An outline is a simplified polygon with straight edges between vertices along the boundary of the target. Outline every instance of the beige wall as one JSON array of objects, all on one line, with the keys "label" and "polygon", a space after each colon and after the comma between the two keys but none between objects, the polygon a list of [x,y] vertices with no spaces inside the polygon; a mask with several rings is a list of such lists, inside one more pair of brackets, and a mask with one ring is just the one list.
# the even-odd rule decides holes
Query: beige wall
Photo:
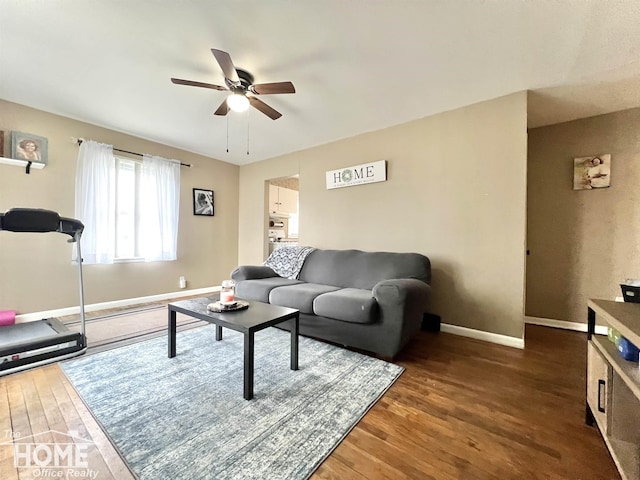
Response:
[{"label": "beige wall", "polygon": [[[324,248],[399,251],[415,251],[426,255],[432,260],[433,280],[432,312],[440,314],[446,323],[519,338],[523,337],[526,189],[526,92],[516,94],[269,160],[240,167],[240,186],[239,263],[259,264],[265,256],[266,205],[265,184],[267,179],[300,174],[300,244]],[[325,171],[387,159],[388,181],[326,191]]]},{"label": "beige wall", "polygon": [[[527,261],[527,291],[526,314],[530,316],[586,323],[586,303],[589,298],[613,299],[621,294],[619,284],[626,278],[640,278],[640,162],[640,108],[529,130],[528,239],[530,254]],[[573,172],[573,158],[607,153],[612,155],[610,188],[574,191],[572,186]]]},{"label": "beige wall", "polygon": [[[0,165],[0,213],[12,207],[34,207],[55,210],[63,216],[74,217],[74,186],[78,147],[72,143],[71,137],[82,137],[109,144],[121,149],[158,155],[192,164],[192,168],[181,168],[181,194],[177,261],[84,266],[86,304],[179,291],[178,277],[185,275],[188,289],[218,285],[237,264],[238,226],[238,166],[215,160],[106,129],[0,100],[0,130],[28,132],[48,138],[49,164],[42,170],[33,170],[28,176],[21,167]],[[77,270],[70,262],[72,245],[66,243],[66,237],[59,234],[23,234],[0,232],[0,309],[16,309],[19,314],[78,305]],[[192,214],[192,191],[194,187],[215,190],[215,217],[197,217]]]}]

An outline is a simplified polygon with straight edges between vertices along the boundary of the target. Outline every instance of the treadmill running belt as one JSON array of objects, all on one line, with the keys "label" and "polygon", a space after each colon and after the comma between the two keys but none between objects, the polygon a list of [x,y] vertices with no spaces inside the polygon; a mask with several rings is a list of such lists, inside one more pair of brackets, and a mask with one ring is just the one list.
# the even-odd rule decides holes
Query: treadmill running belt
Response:
[{"label": "treadmill running belt", "polygon": [[49,318],[32,322],[18,323],[4,327],[0,327],[0,351],[9,346],[14,346],[35,343],[39,340],[50,339],[54,337],[60,338],[60,341],[66,341],[67,336],[74,333],[64,325],[56,318]]},{"label": "treadmill running belt", "polygon": [[58,333],[49,323],[43,320],[44,321],[38,321],[14,324],[10,328],[4,327],[0,327],[0,347],[3,346],[16,343],[31,342],[35,340],[52,336]]}]

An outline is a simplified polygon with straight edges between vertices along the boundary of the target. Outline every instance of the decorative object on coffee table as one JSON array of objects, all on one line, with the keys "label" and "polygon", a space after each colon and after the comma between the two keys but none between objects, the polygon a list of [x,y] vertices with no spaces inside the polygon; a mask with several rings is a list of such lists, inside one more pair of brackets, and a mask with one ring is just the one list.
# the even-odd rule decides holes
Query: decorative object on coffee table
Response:
[{"label": "decorative object on coffee table", "polygon": [[249,308],[249,302],[239,300],[225,304],[219,301],[207,305],[207,310],[218,313],[227,312],[231,312],[235,311],[242,310]]},{"label": "decorative object on coffee table", "polygon": [[229,305],[233,303],[235,298],[235,280],[224,280],[221,285],[220,298],[220,303],[224,305]]}]

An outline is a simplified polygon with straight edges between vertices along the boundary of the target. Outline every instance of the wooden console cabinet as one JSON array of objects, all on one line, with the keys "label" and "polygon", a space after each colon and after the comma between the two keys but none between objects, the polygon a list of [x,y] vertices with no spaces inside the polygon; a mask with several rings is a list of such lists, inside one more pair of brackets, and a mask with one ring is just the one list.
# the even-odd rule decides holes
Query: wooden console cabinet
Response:
[{"label": "wooden console cabinet", "polygon": [[622,359],[615,346],[606,336],[594,334],[596,318],[616,330],[635,345],[640,347],[640,303],[627,303],[593,299],[588,301],[587,389],[586,423],[592,425],[596,423],[623,479],[628,480],[640,480],[640,371],[638,363]]}]

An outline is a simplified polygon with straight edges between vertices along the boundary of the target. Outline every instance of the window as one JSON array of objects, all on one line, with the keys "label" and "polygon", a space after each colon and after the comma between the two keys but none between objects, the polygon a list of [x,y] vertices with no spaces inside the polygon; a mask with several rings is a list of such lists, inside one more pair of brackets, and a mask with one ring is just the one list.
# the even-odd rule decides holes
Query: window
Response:
[{"label": "window", "polygon": [[142,260],[139,247],[140,191],[141,163],[133,160],[121,157],[116,157],[116,232],[115,261],[138,259]]},{"label": "window", "polygon": [[119,261],[143,260],[147,262],[176,260],[180,189],[180,162],[144,154],[141,162],[127,158],[113,156],[113,146],[86,140],[80,146],[76,176],[76,218],[82,221],[85,227],[81,240],[83,264],[109,264]]}]

